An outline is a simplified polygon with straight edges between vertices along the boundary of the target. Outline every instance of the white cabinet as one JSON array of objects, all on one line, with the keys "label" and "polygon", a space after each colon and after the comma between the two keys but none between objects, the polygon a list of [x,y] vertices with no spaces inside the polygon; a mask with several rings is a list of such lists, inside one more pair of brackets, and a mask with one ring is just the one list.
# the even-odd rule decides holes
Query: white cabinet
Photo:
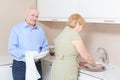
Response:
[{"label": "white cabinet", "polygon": [[80,73],[79,79],[77,80],[104,80],[104,79],[96,77],[97,76],[93,76],[85,73]]},{"label": "white cabinet", "polygon": [[3,65],[1,66],[0,67],[0,80],[13,80],[12,77],[12,69],[11,65]]},{"label": "white cabinet", "polygon": [[44,60],[42,60],[42,74],[43,80],[51,80],[51,76],[50,78],[51,74],[51,69],[52,63]]},{"label": "white cabinet", "polygon": [[40,13],[39,18],[40,21],[67,21],[68,17],[73,13],[78,13],[80,14],[85,18],[86,22],[104,23],[120,23],[120,9],[119,11],[120,4],[119,6],[120,1],[118,0],[37,0],[37,7]]},{"label": "white cabinet", "polygon": [[76,0],[78,1],[77,4],[78,2],[77,6],[79,7],[77,7],[79,11],[78,12],[84,17],[87,22],[91,22],[106,23],[120,23],[120,8],[119,10],[120,4],[119,5],[120,1],[120,0]]},{"label": "white cabinet", "polygon": [[37,0],[37,7],[39,11],[40,16],[39,14],[39,20],[42,21],[67,21],[68,17],[69,16],[73,13],[76,12],[76,6],[77,8],[76,4],[76,0]]}]

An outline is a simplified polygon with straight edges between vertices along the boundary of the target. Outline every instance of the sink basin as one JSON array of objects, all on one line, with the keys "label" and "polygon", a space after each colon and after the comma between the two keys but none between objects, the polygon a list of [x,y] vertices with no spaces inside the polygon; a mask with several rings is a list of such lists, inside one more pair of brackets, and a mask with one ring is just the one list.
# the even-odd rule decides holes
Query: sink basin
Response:
[{"label": "sink basin", "polygon": [[99,72],[110,71],[114,71],[118,69],[119,71],[120,69],[120,67],[118,66],[113,65],[111,64],[107,64],[99,62],[95,62],[98,64],[102,64],[104,66],[100,67],[95,67],[91,65],[86,62],[80,62],[79,67],[80,65],[80,69],[92,72]]},{"label": "sink basin", "polygon": [[[78,74],[81,75],[81,73],[85,73],[85,74],[93,76],[99,78],[101,80],[120,80],[120,74],[119,76],[120,72],[120,67],[115,65],[109,64],[104,64],[103,62],[104,70],[102,71],[97,71],[99,70],[94,71],[96,70],[86,69],[84,68],[80,69],[80,73]],[[97,80],[95,79],[90,79],[93,80]],[[78,76],[80,77],[82,76]],[[88,79],[89,79],[89,78],[88,77]],[[86,78],[86,80],[87,80],[87,79]]]},{"label": "sink basin", "polygon": [[[85,69],[80,69],[79,75],[81,75],[81,74],[89,75],[90,76],[96,77],[99,78],[100,80],[120,80],[120,75],[119,74],[120,74],[120,67],[115,65],[111,65],[111,64],[104,64],[105,70],[104,71],[98,71],[98,72],[95,72],[95,71],[85,70]],[[91,79],[91,80],[96,80],[96,79]],[[82,76],[79,76],[79,77],[82,77]],[[83,76],[84,77],[84,76]],[[89,78],[88,78],[89,79]],[[87,79],[86,80],[87,80]]]},{"label": "sink basin", "polygon": [[105,66],[96,67],[89,64],[85,62],[81,62],[83,63],[80,63],[80,68],[88,71],[96,72],[100,72],[105,71],[106,67],[105,69]]}]

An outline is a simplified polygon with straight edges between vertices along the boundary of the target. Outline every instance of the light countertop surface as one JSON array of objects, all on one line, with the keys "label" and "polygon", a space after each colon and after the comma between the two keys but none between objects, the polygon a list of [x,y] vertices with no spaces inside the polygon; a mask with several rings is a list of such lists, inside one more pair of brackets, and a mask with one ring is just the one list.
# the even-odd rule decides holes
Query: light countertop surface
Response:
[{"label": "light countertop surface", "polygon": [[79,72],[84,73],[95,77],[105,80],[120,80],[120,74],[119,76],[120,72],[120,67],[111,65],[108,65],[106,70],[102,72],[93,72],[81,69],[81,71]]},{"label": "light countertop surface", "polygon": [[55,57],[55,56],[48,55],[45,57],[41,59],[47,61],[51,63],[54,61]]},{"label": "light countertop surface", "polygon": [[10,55],[0,55],[0,66],[12,64],[12,59]]}]

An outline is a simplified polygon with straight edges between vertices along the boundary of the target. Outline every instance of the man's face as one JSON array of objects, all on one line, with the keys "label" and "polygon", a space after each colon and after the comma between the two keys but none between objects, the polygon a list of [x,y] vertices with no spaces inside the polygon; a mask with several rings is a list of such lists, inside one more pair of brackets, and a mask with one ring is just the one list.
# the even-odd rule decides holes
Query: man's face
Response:
[{"label": "man's face", "polygon": [[38,10],[32,9],[28,11],[26,15],[26,22],[32,27],[35,25],[38,20],[39,12],[37,11]]}]

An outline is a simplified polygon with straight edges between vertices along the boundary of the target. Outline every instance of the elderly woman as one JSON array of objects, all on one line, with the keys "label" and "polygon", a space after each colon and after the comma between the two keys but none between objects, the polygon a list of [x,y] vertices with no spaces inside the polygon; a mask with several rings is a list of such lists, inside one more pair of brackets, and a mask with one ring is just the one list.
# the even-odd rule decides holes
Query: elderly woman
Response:
[{"label": "elderly woman", "polygon": [[57,37],[55,40],[55,50],[56,56],[54,57],[56,57],[54,62],[53,63],[51,71],[51,80],[78,80],[78,76],[79,68],[78,70],[79,65],[78,60],[78,56],[81,56],[82,59],[88,63],[94,66],[100,66],[98,65],[94,62],[94,60],[87,51],[83,42],[83,41],[78,33],[82,31],[85,25],[85,20],[78,14],[72,14],[69,18],[67,24],[67,25],[64,29]]}]

